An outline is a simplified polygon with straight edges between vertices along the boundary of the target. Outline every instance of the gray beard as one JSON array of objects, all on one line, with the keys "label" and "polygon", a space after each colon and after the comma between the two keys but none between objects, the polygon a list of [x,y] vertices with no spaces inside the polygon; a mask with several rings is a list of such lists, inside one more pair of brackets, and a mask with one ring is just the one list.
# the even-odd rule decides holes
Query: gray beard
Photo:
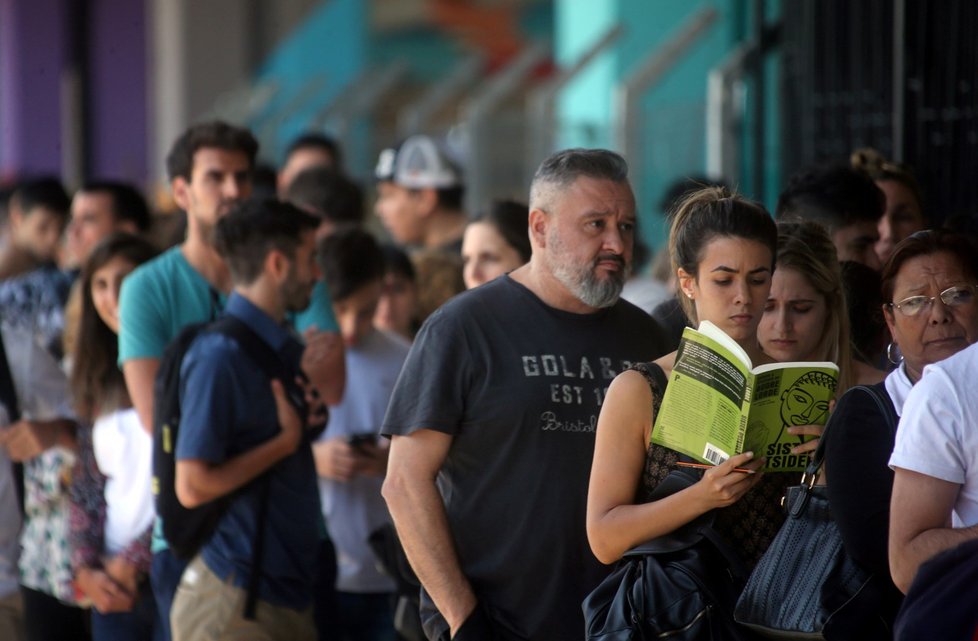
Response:
[{"label": "gray beard", "polygon": [[594,264],[575,265],[551,258],[549,262],[554,277],[560,282],[577,298],[584,304],[594,308],[604,308],[612,306],[618,301],[628,273],[627,268],[621,272],[609,275],[606,280],[597,279],[594,268]]}]

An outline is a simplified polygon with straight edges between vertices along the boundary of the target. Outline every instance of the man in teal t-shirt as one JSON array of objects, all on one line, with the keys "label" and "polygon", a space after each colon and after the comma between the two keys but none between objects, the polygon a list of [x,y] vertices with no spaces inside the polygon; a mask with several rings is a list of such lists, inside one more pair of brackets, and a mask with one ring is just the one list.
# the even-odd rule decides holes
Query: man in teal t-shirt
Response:
[{"label": "man in teal t-shirt", "polygon": [[[174,200],[187,214],[187,236],[183,243],[133,271],[124,281],[120,297],[119,361],[132,402],[145,429],[152,430],[153,384],[164,349],[185,326],[215,318],[222,310],[231,285],[229,270],[213,245],[213,232],[218,220],[230,211],[233,205],[250,196],[252,175],[258,144],[249,131],[219,121],[192,126],[174,143],[166,162]],[[312,304],[293,321],[297,329],[304,330],[307,345],[302,361],[303,369],[328,404],[337,404],[341,398],[345,381],[344,354],[326,288],[320,284],[314,289]],[[151,581],[166,639],[170,640],[169,611],[185,563],[171,554],[160,536],[155,536]]]}]

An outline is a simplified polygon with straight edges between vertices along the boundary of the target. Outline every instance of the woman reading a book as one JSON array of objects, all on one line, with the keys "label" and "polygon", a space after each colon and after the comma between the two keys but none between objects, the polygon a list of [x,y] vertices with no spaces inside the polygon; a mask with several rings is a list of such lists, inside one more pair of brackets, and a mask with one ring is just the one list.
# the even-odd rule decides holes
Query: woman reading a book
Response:
[{"label": "woman reading a book", "polygon": [[854,359],[851,352],[849,324],[842,275],[835,248],[831,238],[822,226],[809,221],[795,222],[778,222],[777,266],[772,278],[772,284],[758,329],[758,340],[764,353],[777,362],[826,361],[836,363],[840,370],[836,391],[839,396],[855,384],[873,384],[883,380],[884,373]]},{"label": "woman reading a book", "polygon": [[[881,401],[892,405],[896,415],[901,415],[911,387],[919,381],[925,367],[953,355],[978,340],[978,302],[975,297],[978,269],[974,247],[961,236],[944,230],[917,232],[898,244],[885,265],[882,276],[884,303],[883,313],[892,338],[887,354],[898,367],[874,388]],[[908,482],[901,497],[894,492],[894,471],[888,466],[894,449],[897,427],[895,420],[888,420],[883,407],[864,390],[854,389],[841,397],[827,427],[826,471],[829,499],[847,551],[855,561],[878,578],[885,598],[884,615],[892,622],[903,597],[890,577],[891,568],[887,555],[891,494],[907,515],[924,504],[932,514],[937,500],[931,493]],[[893,572],[911,575],[923,558],[912,559],[918,549],[908,535],[899,547],[906,560],[893,566]],[[899,470],[910,479],[926,479],[925,475]],[[950,501],[943,513],[949,516],[956,491],[949,494]],[[906,536],[908,532],[895,527],[890,536]]]},{"label": "woman reading a book", "polygon": [[[652,363],[638,365],[620,374],[610,387],[598,421],[587,509],[587,532],[592,550],[603,563],[613,563],[632,547],[674,531],[717,507],[715,527],[742,555],[748,566],[753,566],[773,539],[783,520],[779,503],[785,487],[799,477],[792,473],[755,473],[764,463],[761,453],[744,452],[706,470],[695,484],[658,500],[650,500],[653,491],[674,467],[681,455],[649,441],[669,373],[675,362],[675,352]],[[776,258],[777,230],[774,222],[762,206],[713,186],[691,194],[676,207],[670,237],[670,251],[684,309],[694,325],[708,319],[737,342],[755,365],[771,361],[759,348],[756,330],[769,294]],[[804,426],[791,430],[819,435],[820,427]],[[796,454],[809,451],[811,444],[795,446]]]}]

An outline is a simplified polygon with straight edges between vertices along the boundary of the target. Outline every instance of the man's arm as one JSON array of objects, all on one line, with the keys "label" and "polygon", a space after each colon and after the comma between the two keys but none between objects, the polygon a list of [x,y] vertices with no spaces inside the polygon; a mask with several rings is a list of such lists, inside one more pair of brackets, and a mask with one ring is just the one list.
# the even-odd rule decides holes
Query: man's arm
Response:
[{"label": "man's arm", "polygon": [[392,436],[387,474],[382,491],[400,539],[413,569],[440,612],[449,624],[452,637],[476,606],[476,598],[471,586],[461,570],[441,496],[435,484],[435,478],[447,455],[452,439],[450,435],[432,430],[423,429],[406,436]]},{"label": "man's arm", "polygon": [[327,331],[320,331],[312,327],[303,332],[306,344],[301,363],[301,368],[327,405],[338,405],[342,400],[345,389],[346,376],[343,340],[337,332]]},{"label": "man's arm", "polygon": [[176,462],[175,490],[178,499],[186,508],[194,508],[230,493],[257,477],[279,461],[295,452],[301,441],[303,427],[295,409],[290,403],[280,381],[272,381],[272,389],[275,399],[279,423],[281,430],[277,435],[261,444],[219,464],[214,464],[198,459],[181,459]]},{"label": "man's arm", "polygon": [[899,589],[906,594],[920,565],[938,553],[978,537],[978,526],[959,528],[951,528],[951,513],[960,489],[958,484],[897,467],[895,473],[891,502],[889,541],[889,561],[892,578]]},{"label": "man's arm", "polygon": [[154,392],[155,378],[160,365],[160,360],[156,358],[139,358],[125,361],[122,367],[127,388],[132,404],[136,411],[143,428],[152,435],[153,427]]}]

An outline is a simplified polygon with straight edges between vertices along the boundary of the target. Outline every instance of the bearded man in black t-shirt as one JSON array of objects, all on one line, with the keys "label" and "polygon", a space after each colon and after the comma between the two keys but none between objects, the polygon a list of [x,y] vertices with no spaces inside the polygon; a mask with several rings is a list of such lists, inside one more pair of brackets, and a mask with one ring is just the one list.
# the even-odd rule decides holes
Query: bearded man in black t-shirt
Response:
[{"label": "bearded man in black t-shirt", "polygon": [[631,266],[636,206],[624,159],[611,151],[574,149],[555,153],[536,171],[530,191],[529,234],[534,252],[528,265],[457,297],[433,314],[421,329],[396,386],[382,431],[392,438],[384,495],[409,559],[423,586],[421,617],[429,640],[510,639],[568,641],[584,638],[581,602],[607,571],[592,555],[585,534],[586,497],[597,417],[610,380],[633,362],[652,360],[663,353],[656,323],[640,309],[618,298]]}]

